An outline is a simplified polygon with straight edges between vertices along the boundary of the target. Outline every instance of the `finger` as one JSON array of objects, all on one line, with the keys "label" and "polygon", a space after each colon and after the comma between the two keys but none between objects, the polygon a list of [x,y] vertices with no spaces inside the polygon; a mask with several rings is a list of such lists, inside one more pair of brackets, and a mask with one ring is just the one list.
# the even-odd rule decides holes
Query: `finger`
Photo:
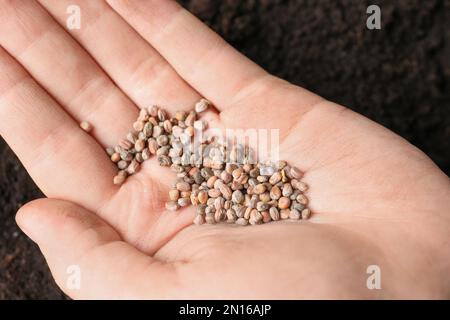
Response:
[{"label": "finger", "polygon": [[174,263],[166,264],[144,254],[121,240],[118,234],[108,225],[94,214],[69,202],[49,199],[40,199],[32,202],[21,208],[16,217],[19,226],[30,238],[38,244],[48,263],[57,283],[64,292],[72,298],[85,299],[126,299],[149,298],[172,298],[181,294],[181,288],[175,284],[179,282],[176,271],[180,266]]},{"label": "finger", "polygon": [[79,5],[82,17],[80,30],[67,30],[95,59],[122,90],[140,107],[146,107],[150,104],[160,105],[172,111],[192,108],[193,104],[200,99],[199,94],[188,85],[156,50],[152,47],[113,10],[104,1],[38,0],[62,26],[66,25],[67,16],[66,10],[69,5]]},{"label": "finger", "polygon": [[253,86],[265,79],[266,72],[241,54],[229,45],[220,37],[187,11],[174,1],[161,0],[147,1],[138,1],[108,0],[107,2],[169,62],[181,76],[194,88],[204,96],[212,101],[221,109],[240,99],[251,91]]},{"label": "finger", "polygon": [[131,100],[118,88],[114,84],[89,55],[68,33],[64,31],[39,4],[34,1],[7,1],[0,4],[0,27],[2,31],[0,38],[0,44],[25,67],[28,71],[66,110],[70,114],[78,121],[89,121],[94,127],[93,135],[104,145],[112,145],[125,135],[130,126],[137,117],[138,110]]},{"label": "finger", "polygon": [[81,129],[73,120],[25,71],[19,64],[0,47],[0,133],[18,156],[21,161],[39,187],[47,196],[75,201],[90,209],[98,209],[117,189],[111,184],[111,178],[114,174],[115,170],[99,144]]}]

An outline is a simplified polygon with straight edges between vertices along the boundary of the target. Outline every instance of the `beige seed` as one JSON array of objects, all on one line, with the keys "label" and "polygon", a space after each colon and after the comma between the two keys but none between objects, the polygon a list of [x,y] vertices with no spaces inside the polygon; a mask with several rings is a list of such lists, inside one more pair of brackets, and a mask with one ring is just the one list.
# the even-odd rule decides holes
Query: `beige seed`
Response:
[{"label": "beige seed", "polygon": [[290,197],[292,195],[293,191],[292,185],[290,183],[286,183],[283,185],[282,194],[285,197]]},{"label": "beige seed", "polygon": [[231,189],[228,185],[224,184],[222,184],[219,188],[219,189],[222,194],[224,198],[228,200],[231,199],[232,194],[232,190]]},{"label": "beige seed", "polygon": [[146,138],[148,138],[152,136],[153,132],[153,124],[151,122],[147,122],[144,126],[142,133],[144,134]]},{"label": "beige seed", "polygon": [[214,218],[216,222],[220,222],[224,220],[226,215],[225,214],[222,209],[220,210],[216,210],[215,215],[214,213]]},{"label": "beige seed", "polygon": [[145,148],[142,152],[142,159],[144,160],[148,160],[150,158],[151,154],[149,149],[147,148]]},{"label": "beige seed", "polygon": [[284,210],[280,210],[280,218],[284,220],[289,218],[290,212],[290,210],[288,209],[282,209]]},{"label": "beige seed", "polygon": [[111,161],[115,163],[119,162],[121,159],[120,154],[118,153],[114,153],[111,157]]},{"label": "beige seed", "polygon": [[224,202],[225,202],[224,198],[220,197],[216,197],[214,202],[214,206],[216,210],[216,211],[221,210],[224,206]]},{"label": "beige seed", "polygon": [[162,135],[158,136],[156,140],[158,145],[160,146],[164,146],[168,144],[169,143],[169,139],[167,135]]},{"label": "beige seed", "polygon": [[186,182],[178,182],[176,185],[176,189],[180,191],[189,191],[191,188],[190,184]]},{"label": "beige seed", "polygon": [[302,219],[306,220],[310,218],[311,214],[311,213],[310,209],[306,208],[307,209],[302,210],[301,215]]},{"label": "beige seed", "polygon": [[[293,179],[292,175],[291,174],[291,170],[290,172],[291,167],[288,165],[284,168],[283,169],[284,174],[285,172],[285,177],[289,179]],[[282,181],[285,182],[287,181]]]},{"label": "beige seed", "polygon": [[201,170],[197,167],[194,167],[190,169],[188,173],[190,175],[188,176],[193,176]]},{"label": "beige seed", "polygon": [[278,207],[281,209],[285,209],[289,208],[290,204],[290,202],[291,202],[289,198],[285,197],[281,197],[278,202]]},{"label": "beige seed", "polygon": [[152,137],[153,136],[155,138],[159,137],[162,133],[163,135],[164,129],[160,126],[155,126],[153,129]]},{"label": "beige seed", "polygon": [[202,190],[202,191],[199,192],[198,197],[198,201],[202,204],[206,204],[206,203],[208,199],[208,194],[207,192]]},{"label": "beige seed", "polygon": [[191,191],[181,191],[180,194],[181,197],[184,198],[189,198],[191,194]]},{"label": "beige seed", "polygon": [[213,188],[216,181],[217,179],[218,181],[218,177],[216,176],[211,176],[207,181],[207,187],[209,188]]},{"label": "beige seed", "polygon": [[157,118],[151,117],[148,119],[148,122],[152,124],[154,126],[152,127],[158,126],[158,121],[155,119]]},{"label": "beige seed", "polygon": [[166,110],[160,109],[159,109],[157,113],[158,120],[162,122],[166,120],[167,116],[166,112],[164,111]]},{"label": "beige seed", "polygon": [[159,109],[157,105],[153,105],[148,108],[148,113],[153,117],[157,117],[158,113],[158,109]]},{"label": "beige seed", "polygon": [[234,223],[236,221],[237,217],[235,211],[232,209],[228,209],[226,212],[227,222],[230,223]]},{"label": "beige seed", "polygon": [[280,219],[280,214],[277,208],[276,207],[272,207],[269,209],[269,213],[272,220],[276,221]]},{"label": "beige seed", "polygon": [[133,157],[132,153],[131,153],[126,150],[122,150],[120,154],[121,159],[126,161],[130,161],[134,158]]},{"label": "beige seed", "polygon": [[231,182],[232,178],[232,175],[230,174],[226,171],[222,171],[222,172],[220,176],[221,180],[226,183],[227,183]]},{"label": "beige seed", "polygon": [[301,216],[299,211],[295,209],[291,209],[289,214],[289,218],[293,220],[299,220]]},{"label": "beige seed", "polygon": [[142,131],[145,125],[145,122],[143,121],[137,121],[133,123],[133,127],[137,132]]},{"label": "beige seed", "polygon": [[194,193],[193,192],[190,196],[190,200],[192,205],[197,206],[199,205],[198,197],[199,196]]},{"label": "beige seed", "polygon": [[267,223],[271,221],[271,217],[269,213],[269,211],[265,211],[261,212],[261,214],[263,223]]},{"label": "beige seed", "polygon": [[93,127],[92,126],[89,122],[85,121],[82,121],[80,124],[81,129],[88,133],[92,131]]},{"label": "beige seed", "polygon": [[212,215],[206,215],[205,218],[205,222],[208,224],[214,224],[215,222],[214,216]]},{"label": "beige seed", "polygon": [[138,118],[140,120],[144,120],[148,119],[149,115],[148,112],[149,111],[144,108],[140,110]]},{"label": "beige seed", "polygon": [[157,151],[159,147],[157,142],[156,139],[152,138],[148,140],[148,148],[151,154],[156,154]]},{"label": "beige seed", "polygon": [[201,225],[205,223],[205,219],[203,215],[196,215],[196,216],[193,221],[193,223],[197,225]]},{"label": "beige seed", "polygon": [[196,103],[194,108],[197,113],[199,113],[203,112],[208,109],[208,107],[212,104],[209,101],[203,98],[198,102]]},{"label": "beige seed", "polygon": [[270,193],[269,192],[265,192],[259,195],[259,197],[260,201],[267,203],[271,201]]},{"label": "beige seed", "polygon": [[127,139],[123,139],[119,142],[119,146],[123,149],[126,150],[128,150],[132,148],[134,144]]},{"label": "beige seed", "polygon": [[120,160],[117,164],[118,169],[123,170],[127,168],[128,164],[128,162],[123,160]]},{"label": "beige seed", "polygon": [[188,126],[192,127],[196,119],[196,113],[194,112],[190,112],[188,116],[186,117],[185,122],[186,126]]},{"label": "beige seed", "polygon": [[270,195],[271,199],[276,200],[278,200],[281,196],[281,191],[279,187],[278,186],[274,186],[271,188]]},{"label": "beige seed", "polygon": [[248,220],[244,218],[240,217],[242,218],[238,218],[235,223],[239,225],[244,226],[248,224]]},{"label": "beige seed", "polygon": [[113,183],[116,185],[120,185],[124,183],[126,179],[126,175],[120,174],[116,175],[113,179]]},{"label": "beige seed", "polygon": [[257,181],[258,181],[263,183],[268,181],[268,177],[266,176],[258,176],[256,177]]},{"label": "beige seed", "polygon": [[172,129],[172,124],[170,120],[165,120],[163,124],[163,126],[164,130],[168,133],[171,133]]},{"label": "beige seed", "polygon": [[171,201],[175,201],[179,199],[180,195],[179,191],[177,189],[173,189],[169,191],[169,198]]},{"label": "beige seed", "polygon": [[257,210],[261,212],[264,211],[265,211],[269,209],[269,205],[267,203],[260,201],[261,202],[257,202],[256,207]]},{"label": "beige seed", "polygon": [[262,216],[260,212],[259,212],[255,209],[253,209],[250,214],[250,216],[249,223],[253,225],[256,224],[260,224],[262,221]]},{"label": "beige seed", "polygon": [[291,209],[295,209],[299,211],[300,213],[305,207],[306,206],[295,201],[292,201],[291,205]]},{"label": "beige seed", "polygon": [[188,205],[190,203],[190,199],[186,198],[179,198],[177,202],[180,207],[184,207]]},{"label": "beige seed", "polygon": [[238,207],[234,207],[234,209],[236,213],[237,217],[242,218],[244,217],[244,214],[246,210],[246,207],[244,206],[240,206]]},{"label": "beige seed", "polygon": [[138,133],[137,138],[138,139],[145,140],[149,139],[148,138],[143,131],[142,131]]},{"label": "beige seed", "polygon": [[301,194],[299,194],[298,196],[297,194],[296,201],[299,203],[303,205],[307,205],[308,201],[308,199],[305,195]]},{"label": "beige seed", "polygon": [[270,184],[274,185],[280,181],[281,181],[281,174],[280,172],[276,172],[270,177],[269,182]]},{"label": "beige seed", "polygon": [[304,192],[308,190],[308,185],[305,183],[301,181],[299,181],[296,185],[296,187],[299,191]]},{"label": "beige seed", "polygon": [[216,198],[220,196],[221,194],[220,190],[216,189],[210,189],[208,192],[208,196],[211,198]]},{"label": "beige seed", "polygon": [[186,117],[186,112],[182,111],[177,111],[175,114],[175,119],[177,119],[179,121],[184,121]]},{"label": "beige seed", "polygon": [[131,175],[135,174],[138,170],[140,166],[140,164],[135,160],[133,160],[128,166],[126,172],[127,170],[127,173]]},{"label": "beige seed", "polygon": [[195,131],[193,127],[192,126],[188,126],[185,130],[184,132],[190,137],[192,137],[193,136]]},{"label": "beige seed", "polygon": [[241,204],[244,200],[244,196],[242,192],[239,190],[237,190],[232,193],[232,201],[237,204]]},{"label": "beige seed", "polygon": [[281,180],[283,183],[288,181],[288,178],[286,177],[285,170],[282,170],[281,173]]},{"label": "beige seed", "polygon": [[137,152],[141,152],[145,147],[145,141],[138,139],[140,140],[137,140],[134,147]]},{"label": "beige seed", "polygon": [[249,207],[247,207],[244,213],[244,218],[248,220],[250,218],[250,214],[253,209]]},{"label": "beige seed", "polygon": [[259,169],[257,168],[255,168],[251,170],[250,171],[248,174],[251,176],[249,177],[255,178],[259,176]]},{"label": "beige seed", "polygon": [[254,193],[259,195],[260,194],[264,193],[266,191],[266,187],[265,185],[261,183],[261,184],[256,185],[253,191]]},{"label": "beige seed", "polygon": [[242,168],[238,168],[234,170],[233,169],[232,175],[234,179],[238,179],[242,174],[243,173],[243,169]]}]

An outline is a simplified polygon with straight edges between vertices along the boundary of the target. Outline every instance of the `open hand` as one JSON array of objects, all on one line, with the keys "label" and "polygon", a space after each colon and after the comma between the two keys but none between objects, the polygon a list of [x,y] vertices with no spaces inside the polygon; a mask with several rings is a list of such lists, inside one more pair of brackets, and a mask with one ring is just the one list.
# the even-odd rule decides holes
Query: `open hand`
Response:
[{"label": "open hand", "polygon": [[[450,181],[426,155],[392,132],[351,111],[270,75],[240,54],[175,2],[165,0],[103,1],[62,0],[10,1],[0,0],[0,132],[23,163],[34,180],[48,198],[34,201],[23,207],[17,215],[18,224],[40,247],[60,288],[73,298],[441,298],[449,295]],[[173,112],[180,109],[189,110],[204,96],[216,106],[205,115],[211,125],[223,128],[280,128],[280,157],[304,171],[313,217],[308,221],[283,221],[249,227],[224,224],[193,227],[194,207],[174,212],[165,211],[164,204],[174,173],[158,165],[155,159],[145,162],[141,171],[119,187],[111,183],[116,170],[103,149],[113,145],[129,131],[140,109],[156,103]],[[81,30],[69,30],[65,27],[67,6],[78,3],[82,12]],[[370,290],[366,287],[367,269],[371,265],[378,265],[382,273],[382,290]],[[67,286],[67,267],[78,265],[81,271],[81,285],[78,290]],[[94,126],[91,136],[80,129],[78,123],[85,120]]]}]

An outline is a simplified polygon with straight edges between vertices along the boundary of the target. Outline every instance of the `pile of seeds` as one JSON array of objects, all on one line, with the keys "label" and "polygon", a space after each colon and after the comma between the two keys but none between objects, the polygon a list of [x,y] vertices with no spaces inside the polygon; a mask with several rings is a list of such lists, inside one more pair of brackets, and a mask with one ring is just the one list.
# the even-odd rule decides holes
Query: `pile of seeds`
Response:
[{"label": "pile of seeds", "polygon": [[170,167],[177,175],[168,196],[169,200],[165,205],[167,210],[173,211],[191,204],[197,207],[197,213],[194,220],[195,224],[227,222],[241,225],[265,223],[282,219],[308,219],[311,213],[307,206],[308,200],[304,193],[308,186],[300,180],[304,174],[295,167],[291,167],[284,161],[261,163],[257,162],[251,149],[243,145],[231,146],[217,137],[204,137],[203,132],[207,126],[206,122],[197,118],[198,114],[202,113],[212,104],[203,98],[195,106],[194,110],[189,112],[179,111],[171,119],[163,109],[156,106],[141,110],[138,119],[133,125],[134,131],[130,132],[117,146],[105,149],[120,171],[113,179],[114,184],[123,184],[127,177],[136,173],[141,163],[154,155],[161,166]]}]

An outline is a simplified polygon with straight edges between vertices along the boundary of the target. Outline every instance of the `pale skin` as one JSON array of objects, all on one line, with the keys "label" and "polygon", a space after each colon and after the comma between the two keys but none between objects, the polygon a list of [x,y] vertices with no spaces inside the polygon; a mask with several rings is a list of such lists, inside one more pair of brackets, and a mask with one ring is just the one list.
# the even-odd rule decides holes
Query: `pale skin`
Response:
[{"label": "pale skin", "polygon": [[[0,133],[18,156],[34,180],[48,198],[33,201],[20,209],[16,218],[20,227],[41,249],[59,286],[71,298],[250,298],[254,299],[355,298],[449,298],[450,186],[449,178],[422,152],[390,131],[356,113],[270,75],[236,51],[198,20],[172,1],[84,1],[62,0],[14,1],[0,0]],[[163,208],[174,173],[166,168],[160,168],[154,159],[147,161],[139,172],[120,187],[112,184],[115,168],[104,151],[104,146],[113,145],[129,131],[139,109],[155,103],[173,112],[179,109],[189,110],[203,96],[216,105],[204,115],[213,126],[223,128],[280,128],[280,157],[304,171],[313,217],[308,221],[281,221],[253,227],[240,227],[231,225],[193,226],[194,208],[169,213]],[[81,30],[66,29],[67,5],[78,4],[82,12]],[[369,265],[378,265],[381,271],[381,290],[369,290],[366,285]],[[81,271],[81,287],[73,290],[67,286],[67,267],[78,265]],[[93,125],[91,135],[81,131],[78,123],[85,120]]]}]

